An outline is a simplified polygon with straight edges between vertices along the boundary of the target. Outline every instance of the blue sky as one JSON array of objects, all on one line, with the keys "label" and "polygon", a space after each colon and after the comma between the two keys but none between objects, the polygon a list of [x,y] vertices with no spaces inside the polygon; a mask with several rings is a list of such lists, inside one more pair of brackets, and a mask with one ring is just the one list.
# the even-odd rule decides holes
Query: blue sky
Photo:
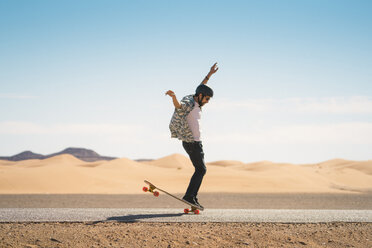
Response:
[{"label": "blue sky", "polygon": [[61,150],[69,146],[90,148],[104,155],[133,158],[157,158],[174,153],[185,154],[179,141],[170,138],[168,126],[173,110],[170,98],[163,95],[167,89],[174,90],[179,99],[193,92],[214,62],[218,62],[220,69],[209,82],[216,95],[205,108],[202,115],[203,140],[207,161],[233,159],[248,162],[262,160],[299,163],[317,162],[334,158],[361,160],[371,159],[372,141],[372,38],[372,3],[368,1],[120,1],[12,1],[2,0],[0,7],[0,155],[7,156],[26,150],[46,154]]}]

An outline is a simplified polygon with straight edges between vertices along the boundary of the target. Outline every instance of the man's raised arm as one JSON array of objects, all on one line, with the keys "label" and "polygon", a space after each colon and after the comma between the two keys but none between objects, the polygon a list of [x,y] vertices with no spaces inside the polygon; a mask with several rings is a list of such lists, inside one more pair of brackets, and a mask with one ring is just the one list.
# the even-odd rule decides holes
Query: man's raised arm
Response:
[{"label": "man's raised arm", "polygon": [[211,68],[209,72],[205,78],[203,79],[202,84],[207,84],[207,83],[210,78],[219,68],[217,66],[217,61]]},{"label": "man's raised arm", "polygon": [[173,104],[176,109],[180,109],[181,107],[180,103],[178,101],[174,92],[170,90],[168,90],[165,94],[170,96],[172,98]]}]

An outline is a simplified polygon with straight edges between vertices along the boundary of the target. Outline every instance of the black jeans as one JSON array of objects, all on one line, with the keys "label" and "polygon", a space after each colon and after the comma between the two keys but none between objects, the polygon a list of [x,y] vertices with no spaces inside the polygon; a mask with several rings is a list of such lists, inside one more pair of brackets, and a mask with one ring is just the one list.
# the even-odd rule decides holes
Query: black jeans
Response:
[{"label": "black jeans", "polygon": [[189,143],[183,141],[182,143],[185,150],[188,154],[191,160],[194,167],[195,167],[195,171],[191,179],[185,195],[185,196],[192,197],[196,197],[198,193],[201,184],[204,176],[206,172],[206,168],[204,160],[204,155],[202,143],[200,141],[196,142]]}]

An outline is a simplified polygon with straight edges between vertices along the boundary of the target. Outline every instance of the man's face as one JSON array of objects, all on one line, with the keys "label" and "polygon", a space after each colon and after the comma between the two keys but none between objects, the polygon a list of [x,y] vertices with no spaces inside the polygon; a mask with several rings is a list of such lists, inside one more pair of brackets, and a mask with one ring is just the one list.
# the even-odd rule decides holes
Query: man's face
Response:
[{"label": "man's face", "polygon": [[199,99],[202,99],[202,106],[203,106],[209,102],[210,98],[210,96],[204,96],[203,98],[202,94],[199,94]]}]

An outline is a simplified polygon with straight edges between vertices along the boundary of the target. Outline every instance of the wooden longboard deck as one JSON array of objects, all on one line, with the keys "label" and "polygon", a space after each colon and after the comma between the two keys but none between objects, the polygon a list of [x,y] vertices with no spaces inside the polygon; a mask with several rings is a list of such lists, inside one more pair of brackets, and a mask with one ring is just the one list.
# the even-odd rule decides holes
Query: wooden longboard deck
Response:
[{"label": "wooden longboard deck", "polygon": [[193,208],[198,209],[202,211],[205,209],[201,208],[198,206],[188,202],[178,197],[173,195],[166,191],[157,187],[153,184],[150,182],[146,180],[144,180],[144,182],[155,189],[156,189],[176,199],[192,207]]}]

